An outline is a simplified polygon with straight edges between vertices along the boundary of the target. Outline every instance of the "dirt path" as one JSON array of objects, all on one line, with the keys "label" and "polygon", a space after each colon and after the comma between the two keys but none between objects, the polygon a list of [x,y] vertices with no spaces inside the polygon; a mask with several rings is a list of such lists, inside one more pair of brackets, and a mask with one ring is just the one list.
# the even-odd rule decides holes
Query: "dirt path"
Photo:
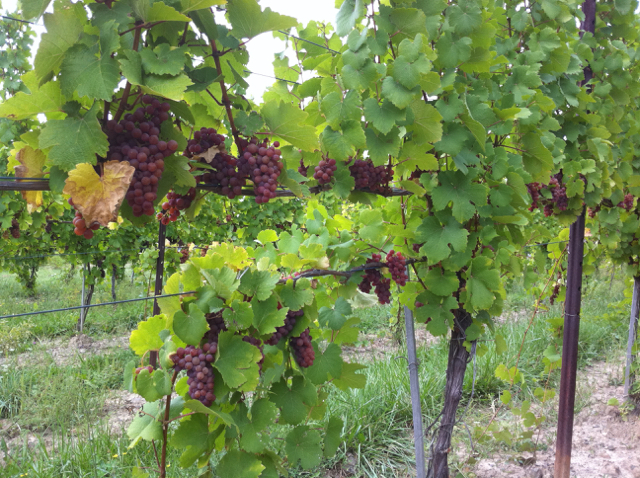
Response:
[{"label": "dirt path", "polygon": [[[616,366],[606,362],[599,362],[578,372],[577,397],[587,403],[575,417],[571,469],[571,478],[640,478],[640,418],[622,412],[620,408],[607,405],[608,400],[615,397],[622,405],[623,389],[620,379],[622,375],[620,361],[617,357],[612,359]],[[555,459],[555,420],[550,418],[542,432],[540,443],[547,445],[545,450],[539,451],[534,458],[531,453],[512,455],[527,463],[525,467],[516,464],[513,459],[507,461],[510,453],[495,453],[491,458],[481,460],[473,470],[475,478],[552,478]]]}]

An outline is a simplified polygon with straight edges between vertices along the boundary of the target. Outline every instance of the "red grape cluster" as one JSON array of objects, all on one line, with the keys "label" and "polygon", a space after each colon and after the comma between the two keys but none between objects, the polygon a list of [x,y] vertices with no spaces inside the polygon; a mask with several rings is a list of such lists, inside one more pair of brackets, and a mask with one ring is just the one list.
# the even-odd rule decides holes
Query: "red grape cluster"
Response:
[{"label": "red grape cluster", "polygon": [[256,138],[252,138],[246,145],[241,144],[242,152],[238,160],[238,168],[243,177],[249,177],[254,185],[254,190],[256,197],[256,204],[267,203],[270,198],[276,198],[277,180],[284,165],[281,161],[281,152],[279,148],[280,144],[277,140],[270,147],[266,138],[262,143],[258,143]]},{"label": "red grape cluster", "polygon": [[415,253],[419,253],[420,251],[420,250],[424,244],[425,243],[414,243],[412,246],[412,248]]},{"label": "red grape cluster", "polygon": [[200,349],[190,345],[185,348],[178,348],[176,352],[170,356],[176,371],[186,370],[187,372],[189,389],[188,393],[191,398],[201,401],[206,406],[211,406],[215,400],[214,389],[214,380],[212,364],[215,358],[215,354],[217,350],[217,342],[211,343],[207,342]]},{"label": "red grape cluster", "polygon": [[129,190],[126,195],[127,202],[131,206],[133,215],[137,217],[147,215],[151,216],[155,214],[153,203],[157,197],[157,187],[164,169],[164,159],[174,153],[178,147],[178,143],[174,139],[167,142],[159,139],[160,127],[163,122],[169,119],[170,105],[145,94],[142,98],[143,106],[136,109],[134,113],[127,113],[121,121],[109,120],[106,125],[110,148],[107,156],[108,160],[128,161],[135,169]]},{"label": "red grape cluster", "polygon": [[265,341],[266,344],[271,345],[277,345],[280,341],[283,338],[290,334],[294,327],[296,323],[298,318],[304,315],[303,310],[296,311],[288,310],[285,320],[284,325],[276,328],[276,330],[271,337]]},{"label": "red grape cluster", "polygon": [[[366,269],[364,278],[359,285],[360,290],[365,293],[370,293],[373,285],[375,288],[375,292],[378,297],[379,304],[386,304],[390,303],[391,294],[390,289],[390,280],[383,277],[378,269]],[[381,254],[372,254],[372,258],[367,260],[367,264],[381,262]]]},{"label": "red grape cluster", "polygon": [[205,315],[205,317],[209,326],[209,330],[206,336],[209,342],[218,342],[218,337],[220,333],[227,330],[227,327],[225,323],[221,311],[216,313],[210,313]]},{"label": "red grape cluster", "polygon": [[19,225],[19,224],[15,216],[12,220],[12,224],[10,228],[10,232],[13,238],[18,240],[21,236]]},{"label": "red grape cluster", "polygon": [[[194,133],[194,138],[190,140],[183,154],[188,157],[192,157],[206,151],[212,147],[218,148],[219,152],[215,154],[209,163],[213,170],[209,171],[196,179],[208,184],[216,184],[223,188],[221,192],[231,200],[242,193],[242,189],[246,183],[246,179],[237,171],[237,160],[226,153],[224,143],[225,137],[212,128],[204,128]],[[201,162],[207,162],[203,158]]]},{"label": "red grape cluster", "polygon": [[246,335],[242,337],[243,341],[252,345],[256,347],[261,353],[262,357],[260,361],[258,362],[259,370],[262,371],[262,367],[264,362],[264,358],[263,345],[261,340],[252,336],[248,335]]},{"label": "red grape cluster", "polygon": [[289,342],[294,354],[295,359],[298,365],[303,368],[311,367],[315,359],[315,353],[311,342],[312,340],[308,327],[300,336],[291,338]]},{"label": "red grape cluster", "polygon": [[590,218],[594,218],[599,211],[600,211],[601,207],[602,206],[598,205],[593,208],[588,208],[588,214]]},{"label": "red grape cluster", "polygon": [[189,208],[196,196],[196,188],[191,188],[186,195],[180,195],[174,192],[169,192],[167,195],[167,201],[162,204],[162,212],[159,212],[156,216],[165,226],[170,222],[174,222],[178,219],[181,210],[185,210]]},{"label": "red grape cluster", "polygon": [[349,167],[351,175],[355,180],[355,188],[358,189],[368,188],[372,191],[385,194],[390,192],[389,184],[393,176],[393,171],[390,166],[381,166],[375,167],[371,159],[357,160]]},{"label": "red grape cluster", "polygon": [[316,179],[320,185],[329,184],[337,168],[335,159],[322,159],[319,163],[314,170],[314,179]]},{"label": "red grape cluster", "polygon": [[148,371],[151,375],[154,371],[153,367],[150,365],[146,366],[135,368],[134,377],[137,378],[138,374],[144,370],[148,370]]},{"label": "red grape cluster", "polygon": [[[79,236],[83,236],[87,239],[91,239],[94,235],[94,231],[100,229],[100,224],[94,221],[91,225],[87,225],[85,220],[80,212],[76,210],[75,216],[72,222],[74,226],[74,233]],[[72,198],[68,198],[68,203],[75,208]]]},{"label": "red grape cluster", "polygon": [[189,259],[190,253],[189,254],[189,249],[186,247],[180,250],[181,255],[180,259],[180,263],[182,264],[186,263]]},{"label": "red grape cluster", "polygon": [[631,211],[629,210],[633,209],[634,198],[632,194],[626,194],[622,202],[621,202],[617,205],[627,211]]},{"label": "red grape cluster", "polygon": [[[542,205],[544,213],[546,217],[551,216],[554,212],[554,205],[560,211],[565,211],[568,206],[568,198],[566,192],[566,185],[562,181],[562,174],[561,172],[554,175],[550,178],[549,183],[545,185],[535,182],[527,185],[528,190],[532,198],[532,203],[528,210],[532,211]],[[544,189],[551,191],[551,199],[547,199],[539,193]]]},{"label": "red grape cluster", "polygon": [[400,286],[405,286],[407,281],[408,277],[406,273],[406,261],[400,252],[396,253],[392,249],[387,255],[386,260],[388,268],[392,276],[392,279]]},{"label": "red grape cluster", "polygon": [[300,164],[298,168],[298,171],[302,176],[307,177],[308,171],[309,166],[305,166],[302,157],[300,160]]}]

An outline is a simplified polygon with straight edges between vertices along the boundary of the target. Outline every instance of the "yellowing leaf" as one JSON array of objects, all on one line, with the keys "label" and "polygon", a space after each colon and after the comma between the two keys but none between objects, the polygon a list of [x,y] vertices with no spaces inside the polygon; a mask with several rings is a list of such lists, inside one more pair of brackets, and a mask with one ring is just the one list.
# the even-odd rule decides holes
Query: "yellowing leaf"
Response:
[{"label": "yellowing leaf", "polygon": [[[46,155],[40,150],[35,150],[29,146],[25,146],[16,153],[15,158],[20,164],[14,167],[15,171],[16,177],[31,178],[39,178],[44,176],[42,169],[46,160]],[[22,191],[22,195],[28,204],[28,210],[30,213],[34,209],[42,205],[43,197],[42,191]]]},{"label": "yellowing leaf", "polygon": [[126,162],[110,161],[104,164],[103,175],[99,176],[95,171],[93,166],[87,163],[80,164],[69,173],[63,193],[71,196],[76,207],[83,215],[88,224],[96,221],[103,226],[107,226],[109,222],[117,221],[117,212],[127,191],[135,169]]}]

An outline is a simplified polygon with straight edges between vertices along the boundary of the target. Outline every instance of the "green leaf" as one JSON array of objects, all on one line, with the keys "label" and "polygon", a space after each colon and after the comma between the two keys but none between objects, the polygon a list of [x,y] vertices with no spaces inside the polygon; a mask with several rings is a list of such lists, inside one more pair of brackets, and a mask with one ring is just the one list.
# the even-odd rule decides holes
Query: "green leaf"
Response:
[{"label": "green leaf", "polygon": [[195,414],[179,422],[179,426],[172,436],[170,443],[173,447],[186,449],[180,457],[180,466],[186,468],[190,466],[204,454],[210,453],[214,446],[215,440],[224,428],[220,427],[211,434],[209,431],[207,414]]},{"label": "green leaf", "polygon": [[392,104],[390,100],[384,100],[380,105],[375,98],[368,98],[363,102],[365,119],[371,124],[380,132],[384,134],[389,133],[393,127],[399,122],[405,119],[405,111],[398,108]]},{"label": "green leaf", "polygon": [[173,328],[176,335],[186,344],[198,346],[204,335],[209,328],[203,311],[194,304],[190,304],[188,316],[181,310],[175,313],[173,320]]},{"label": "green leaf", "polygon": [[204,9],[208,9],[213,6],[218,5],[224,5],[228,0],[182,0],[181,3],[182,8],[180,13],[186,14],[192,11]]},{"label": "green leaf", "polygon": [[250,304],[244,301],[234,300],[231,305],[231,308],[225,308],[223,312],[223,317],[227,323],[233,325],[235,329],[240,330],[245,329],[252,325],[254,314]]},{"label": "green leaf", "polygon": [[447,10],[447,15],[451,24],[459,35],[467,35],[477,28],[482,24],[482,14],[480,6],[475,0],[460,0],[457,4],[450,6]]},{"label": "green leaf", "polygon": [[343,37],[349,34],[354,27],[356,22],[364,13],[363,0],[345,0],[342,4],[336,16],[336,32],[339,36]]},{"label": "green leaf", "polygon": [[140,51],[141,58],[143,67],[146,72],[159,75],[178,75],[184,69],[185,63],[185,48],[173,48],[167,43],[162,43],[152,50],[149,48],[145,48]]},{"label": "green leaf", "polygon": [[279,275],[266,271],[248,271],[242,276],[240,284],[239,291],[246,295],[257,297],[258,300],[265,300],[269,298],[279,279]]},{"label": "green leaf", "polygon": [[334,330],[339,330],[345,323],[347,319],[347,316],[351,315],[352,311],[350,304],[342,297],[339,297],[336,301],[333,308],[327,307],[322,307],[319,311],[318,322],[321,327],[328,327]]},{"label": "green leaf", "polygon": [[523,154],[523,161],[526,171],[532,175],[532,181],[545,183],[549,178],[553,165],[553,155],[542,143],[539,134],[533,132],[529,132],[521,138],[523,150],[527,151]]},{"label": "green leaf", "polygon": [[191,22],[190,18],[180,13],[173,8],[160,1],[156,1],[146,13],[146,17],[142,19],[147,23],[164,21]]},{"label": "green leaf", "polygon": [[59,5],[55,10],[53,14],[45,14],[43,18],[46,29],[46,33],[42,35],[40,43],[34,62],[35,73],[39,79],[43,79],[59,68],[68,49],[72,47],[78,40],[83,30],[84,25],[75,8],[64,8]]},{"label": "green leaf", "polygon": [[221,332],[219,336],[218,350],[219,356],[214,364],[215,368],[219,370],[225,383],[231,388],[235,388],[241,391],[246,390],[250,390],[258,383],[259,375],[259,371],[257,363],[262,358],[260,350],[247,342],[244,342],[240,336],[236,335],[231,331]]},{"label": "green leaf", "polygon": [[138,414],[133,421],[127,430],[128,437],[132,440],[128,448],[132,448],[142,439],[149,441],[162,439],[162,426],[158,418],[161,413],[164,413],[164,409],[160,410],[160,402],[144,403],[142,410],[146,414]]},{"label": "green leaf", "polygon": [[295,288],[292,280],[288,281],[279,292],[283,305],[291,310],[300,310],[305,305],[309,305],[313,302],[314,296],[312,291],[308,290],[310,286],[310,281],[306,279],[296,281]]},{"label": "green leaf", "polygon": [[386,164],[389,160],[389,156],[398,157],[401,144],[401,140],[397,128],[392,129],[388,134],[379,134],[372,128],[367,127],[365,131],[367,149],[368,149],[370,157],[376,167]]},{"label": "green leaf", "polygon": [[281,418],[288,424],[295,425],[303,421],[307,416],[308,408],[317,404],[317,394],[315,386],[309,381],[302,376],[294,376],[291,382],[291,388],[287,385],[287,381],[284,379],[272,386],[271,393],[269,399],[279,407],[281,411]]},{"label": "green leaf", "polygon": [[20,4],[23,16],[26,19],[32,19],[37,20],[45,11],[48,6],[51,2],[51,0],[21,0]]},{"label": "green leaf", "polygon": [[293,466],[300,462],[302,469],[312,469],[320,464],[322,455],[321,438],[318,432],[305,425],[294,428],[287,436],[285,444],[285,450],[289,461]]},{"label": "green leaf", "polygon": [[455,272],[446,271],[439,267],[432,267],[426,275],[423,280],[429,291],[438,296],[443,296],[445,297],[450,296],[460,288],[460,282]]},{"label": "green leaf", "polygon": [[270,31],[285,30],[290,28],[296,26],[298,22],[295,18],[277,13],[268,8],[263,11],[255,0],[230,0],[227,9],[227,16],[233,28],[232,32],[236,38],[251,38],[265,32]]},{"label": "green leaf", "polygon": [[468,277],[466,286],[471,306],[476,310],[481,310],[490,308],[495,300],[494,292],[498,291],[501,283],[499,269],[491,269],[491,261],[485,257],[482,256],[474,258],[468,272]]},{"label": "green leaf", "polygon": [[144,76],[144,81],[140,86],[150,94],[159,96],[177,101],[182,101],[185,90],[193,83],[186,75],[182,74],[176,76],[168,75],[159,75],[149,74]]},{"label": "green leaf", "polygon": [[80,97],[110,101],[121,79],[119,66],[117,61],[109,56],[109,54],[97,56],[95,50],[79,43],[67,51],[61,66],[60,82],[62,87],[62,92],[68,97],[72,97],[75,90]]},{"label": "green leaf", "polygon": [[289,103],[271,101],[264,104],[261,110],[261,114],[267,126],[267,130],[276,136],[305,151],[312,151],[319,148],[318,139],[314,127],[305,123],[309,115],[295,106]]},{"label": "green leaf", "polygon": [[344,362],[342,368],[342,372],[339,378],[334,379],[332,383],[341,390],[346,391],[349,389],[364,389],[366,385],[367,377],[365,374],[356,372],[368,368],[365,366],[360,364]]},{"label": "green leaf", "polygon": [[442,223],[434,216],[429,216],[423,220],[422,224],[417,229],[417,233],[416,242],[425,241],[420,252],[428,257],[430,264],[437,263],[450,256],[451,252],[450,246],[455,250],[459,252],[464,251],[467,245],[467,240],[469,233],[460,223],[450,216]]},{"label": "green leaf", "polygon": [[192,411],[216,417],[223,421],[226,425],[230,425],[235,426],[235,422],[233,418],[230,414],[223,412],[215,405],[208,407],[198,400],[192,399],[194,400],[188,400],[184,403],[184,407]]},{"label": "green leaf", "polygon": [[285,307],[278,309],[278,299],[273,295],[264,301],[259,301],[255,296],[251,302],[254,316],[253,319],[253,324],[256,329],[262,335],[275,333],[277,327],[284,325],[286,316],[289,309]]},{"label": "green leaf", "polygon": [[[63,105],[66,101],[61,92],[59,82],[50,81],[39,87],[35,86],[31,88],[31,93],[19,92],[14,96],[9,98],[0,105],[0,117],[3,117],[18,121],[23,120],[41,113],[48,113],[60,111]],[[28,72],[25,76],[34,74]]]},{"label": "green leaf", "polygon": [[333,128],[338,130],[342,122],[347,121],[359,121],[362,115],[360,94],[356,91],[350,90],[343,99],[341,92],[334,92],[330,93],[322,99],[321,110],[326,119],[328,124]]},{"label": "green leaf", "polygon": [[417,322],[426,322],[428,331],[435,336],[441,336],[447,333],[451,324],[453,323],[453,313],[450,311],[458,308],[458,301],[453,297],[438,297],[427,290],[418,295],[417,299],[424,305],[416,308],[415,313]]},{"label": "green leaf", "polygon": [[495,338],[495,344],[496,352],[499,356],[508,350],[508,346],[506,341],[503,335],[496,333]]},{"label": "green leaf", "polygon": [[391,77],[387,77],[383,80],[382,89],[383,96],[391,101],[398,108],[403,109],[410,105],[414,99],[420,92],[420,87],[418,86],[412,89],[408,89]]},{"label": "green leaf", "polygon": [[270,242],[274,242],[278,241],[278,237],[277,233],[273,230],[269,229],[267,229],[260,231],[257,236],[257,241],[263,245]]},{"label": "green leaf", "polygon": [[344,425],[342,419],[335,417],[331,417],[326,427],[326,432],[324,442],[324,457],[331,457],[335,455],[342,441],[342,432]]},{"label": "green leaf", "polygon": [[77,164],[84,163],[96,164],[96,155],[104,157],[108,151],[109,145],[107,138],[96,117],[98,109],[97,102],[82,118],[67,117],[63,120],[49,120],[44,127],[39,137],[39,141],[41,149],[52,148],[47,155],[50,161],[64,171],[69,171],[75,168]]},{"label": "green leaf", "polygon": [[411,105],[411,109],[414,114],[414,119],[411,125],[408,129],[413,132],[412,140],[417,144],[421,145],[425,143],[434,143],[440,141],[443,130],[441,121],[442,117],[437,109],[421,100],[416,100]]},{"label": "green leaf", "polygon": [[334,173],[335,182],[332,189],[335,194],[339,197],[344,199],[347,198],[355,186],[355,179],[351,175],[349,169],[342,163],[337,163],[337,169]]},{"label": "green leaf", "polygon": [[483,152],[485,151],[485,145],[487,138],[487,134],[485,129],[483,125],[474,119],[468,109],[466,102],[466,96],[464,101],[466,113],[460,115],[460,119],[471,132]]},{"label": "green leaf", "polygon": [[323,352],[319,349],[317,343],[313,341],[313,345],[315,352],[315,359],[313,365],[307,368],[304,373],[309,380],[316,385],[321,385],[331,378],[339,378],[341,374],[343,363],[340,346],[331,342]]},{"label": "green leaf", "polygon": [[241,434],[240,445],[242,449],[254,453],[262,452],[269,443],[270,439],[268,431],[268,427],[274,423],[277,417],[277,408],[274,403],[266,399],[259,399],[254,402],[251,408],[251,420],[248,419],[246,406],[239,406],[234,414],[235,420]]},{"label": "green leaf", "polygon": [[452,214],[461,223],[471,218],[476,213],[476,208],[487,204],[488,188],[482,184],[472,183],[470,178],[459,171],[454,172],[450,171],[440,173],[439,177],[441,185],[433,190],[432,195],[433,203],[435,210],[442,210],[450,203],[452,203]]},{"label": "green leaf", "polygon": [[339,161],[345,160],[354,153],[356,148],[366,147],[366,138],[360,122],[348,122],[343,124],[339,131],[335,131],[329,126],[326,127],[322,134],[321,138],[323,147],[327,152],[328,156]]}]

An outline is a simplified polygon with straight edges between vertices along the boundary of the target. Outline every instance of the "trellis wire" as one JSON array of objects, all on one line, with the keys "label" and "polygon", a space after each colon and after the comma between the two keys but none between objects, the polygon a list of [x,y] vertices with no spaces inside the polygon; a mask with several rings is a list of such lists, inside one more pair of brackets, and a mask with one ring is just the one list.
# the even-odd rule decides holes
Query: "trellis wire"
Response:
[{"label": "trellis wire", "polygon": [[314,42],[309,40],[304,39],[292,34],[286,32],[282,30],[278,30],[278,32],[283,34],[301,41],[309,43],[319,47],[337,54],[341,54],[341,52],[332,49],[323,45]]},{"label": "trellis wire", "polygon": [[106,302],[98,304],[92,304],[84,306],[76,306],[64,308],[30,312],[3,316],[0,316],[0,319],[7,319],[33,315],[61,312],[73,310],[119,304],[124,303],[159,299],[162,298],[177,296],[192,294],[196,293],[196,291],[188,291],[173,294],[155,295],[142,298],[131,299],[116,301]]}]

